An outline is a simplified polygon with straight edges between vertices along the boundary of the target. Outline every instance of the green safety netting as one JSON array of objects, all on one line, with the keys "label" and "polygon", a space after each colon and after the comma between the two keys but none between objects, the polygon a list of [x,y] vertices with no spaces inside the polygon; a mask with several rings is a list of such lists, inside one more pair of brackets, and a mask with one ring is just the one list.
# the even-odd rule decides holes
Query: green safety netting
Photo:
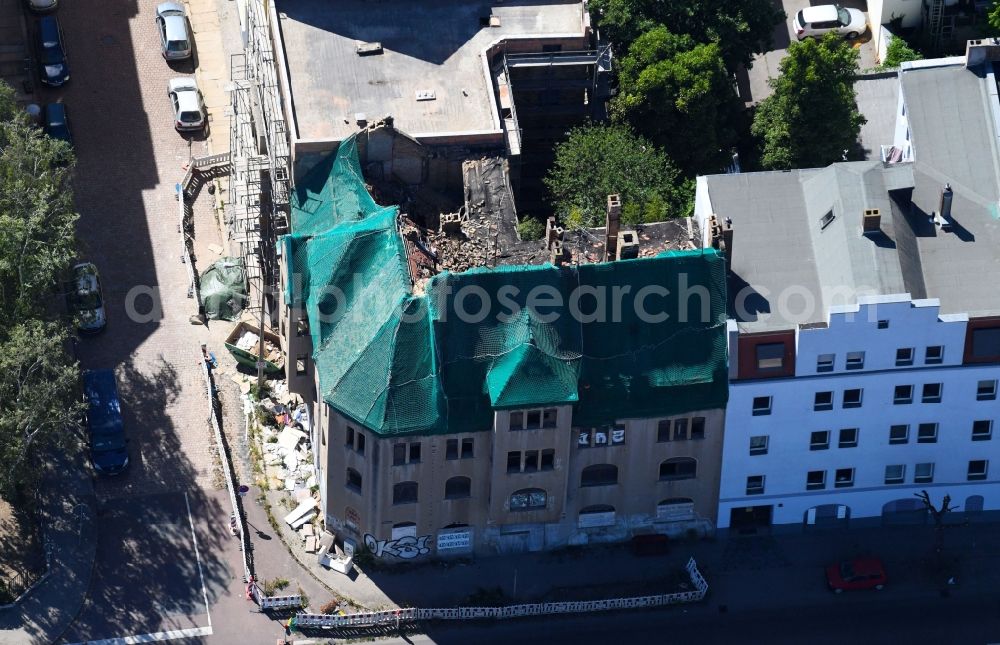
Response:
[{"label": "green safety netting", "polygon": [[[725,262],[715,250],[672,252],[651,258],[575,266],[512,266],[439,274],[427,282],[425,295],[412,294],[405,251],[396,226],[398,208],[377,206],[365,188],[353,136],[342,143],[336,154],[313,169],[295,189],[292,213],[293,233],[280,239],[288,273],[286,303],[304,306],[308,316],[322,398],[336,410],[373,431],[386,435],[480,431],[492,428],[494,410],[572,404],[575,425],[606,425],[624,418],[646,418],[724,406],[728,395],[725,320]],[[642,295],[644,286],[663,285],[672,291],[685,283],[694,294],[688,300],[692,321],[681,321],[681,299]],[[601,293],[609,300],[618,289],[620,306],[604,306],[605,317],[570,315],[570,293],[583,294],[576,309],[593,313]],[[529,294],[541,290],[562,296],[560,306],[527,308]],[[668,315],[663,322],[650,323],[640,320],[635,300],[643,297],[648,310]],[[462,318],[460,311],[477,313],[482,297],[493,306],[488,315]],[[460,295],[471,288],[479,295],[470,298]],[[700,317],[704,302],[708,317]]]},{"label": "green safety netting", "polygon": [[238,258],[223,257],[212,264],[202,274],[199,281],[199,296],[203,310],[207,318],[215,320],[221,319],[234,320],[238,318],[246,303],[248,297],[245,272],[242,259]]}]

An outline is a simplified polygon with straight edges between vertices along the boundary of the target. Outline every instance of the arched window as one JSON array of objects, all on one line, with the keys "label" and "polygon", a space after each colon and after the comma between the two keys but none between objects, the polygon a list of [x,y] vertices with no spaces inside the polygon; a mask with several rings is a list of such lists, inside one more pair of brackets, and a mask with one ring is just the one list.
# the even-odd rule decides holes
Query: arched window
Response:
[{"label": "arched window", "polygon": [[447,479],[445,486],[445,499],[458,499],[471,497],[471,478],[463,476],[457,476]]},{"label": "arched window", "polygon": [[534,488],[529,489],[522,489],[515,492],[510,496],[510,505],[510,511],[530,510],[545,509],[547,502],[547,494],[545,490]]},{"label": "arched window", "polygon": [[394,484],[393,489],[393,504],[403,504],[416,503],[418,500],[418,486],[417,482],[411,481]]},{"label": "arched window", "polygon": [[613,526],[616,520],[614,507],[609,505],[592,505],[584,508],[579,512],[578,525],[581,528],[589,528],[609,526]]},{"label": "arched window", "polygon": [[346,473],[346,487],[359,493],[362,491],[362,477],[359,471],[353,468],[348,467]]},{"label": "arched window", "polygon": [[697,462],[694,458],[686,457],[669,458],[661,463],[659,469],[659,480],[664,481],[689,479],[696,478]]},{"label": "arched window", "polygon": [[585,467],[581,474],[581,486],[599,486],[614,485],[618,483],[618,467],[611,464],[598,464]]}]

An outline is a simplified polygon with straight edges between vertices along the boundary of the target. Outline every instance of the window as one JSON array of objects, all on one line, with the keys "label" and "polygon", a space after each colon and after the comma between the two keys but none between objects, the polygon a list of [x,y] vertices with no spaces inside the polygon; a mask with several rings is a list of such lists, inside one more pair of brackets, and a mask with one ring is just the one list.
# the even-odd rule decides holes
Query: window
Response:
[{"label": "window", "polygon": [[888,329],[889,327],[889,320],[878,320],[877,323],[877,329]]},{"label": "window", "polygon": [[581,487],[617,485],[618,481],[618,467],[611,464],[600,464],[588,466],[582,470],[581,477]]},{"label": "window", "polygon": [[985,480],[987,478],[988,464],[988,460],[973,460],[968,462],[967,479],[969,481]]},{"label": "window", "polygon": [[[821,217],[820,222],[821,230],[825,229],[835,218],[835,217],[832,211],[829,211]],[[819,28],[819,23],[813,25]]]},{"label": "window", "polygon": [[346,487],[356,492],[361,493],[362,489],[362,476],[358,470],[351,468],[347,468],[346,475]]},{"label": "window", "polygon": [[507,456],[507,473],[520,472],[521,468],[521,451],[510,451]]},{"label": "window", "polygon": [[393,466],[406,465],[406,457],[407,451],[405,443],[397,443],[393,445]]},{"label": "window", "polygon": [[785,351],[785,343],[766,343],[756,345],[757,370],[779,370],[783,368],[783,362]]},{"label": "window", "polygon": [[525,429],[537,429],[541,428],[541,423],[542,415],[540,410],[527,411],[525,415]]},{"label": "window", "polygon": [[817,411],[833,410],[833,391],[825,391],[823,392],[816,392],[814,396],[814,410]]},{"label": "window", "polygon": [[463,476],[458,476],[447,479],[445,486],[445,499],[459,499],[471,497],[471,478]]},{"label": "window", "polygon": [[463,438],[461,441],[461,459],[470,459],[474,457],[474,438]]},{"label": "window", "polygon": [[889,440],[890,445],[904,444],[908,443],[908,437],[909,425],[893,425],[890,427]]},{"label": "window", "polygon": [[419,463],[421,459],[421,442],[414,442],[409,444],[409,463]]},{"label": "window", "polygon": [[557,425],[557,410],[554,408],[547,408],[542,411],[542,428],[555,428]]},{"label": "window", "polygon": [[463,439],[448,439],[446,445],[446,459],[451,460],[473,458],[473,454],[474,438],[465,438]]},{"label": "window", "polygon": [[829,448],[829,441],[830,435],[829,431],[815,431],[811,433],[810,444],[810,450],[824,450]]},{"label": "window", "polygon": [[513,493],[510,497],[509,506],[511,511],[531,510],[544,509],[547,503],[547,492],[541,489],[523,489]]},{"label": "window", "polygon": [[972,435],[972,440],[975,441],[990,440],[992,436],[992,420],[977,420],[973,422]]},{"label": "window", "polygon": [[919,463],[915,465],[914,472],[914,483],[933,483],[934,467],[934,463]]},{"label": "window", "polygon": [[837,469],[835,473],[835,488],[840,488],[853,487],[854,483],[854,478],[855,468],[843,468],[841,469]]},{"label": "window", "polygon": [[417,482],[411,481],[396,483],[393,487],[393,505],[417,503],[418,499],[418,486]]},{"label": "window", "polygon": [[298,317],[296,321],[296,336],[304,336],[309,333],[309,329],[308,318],[304,317]]},{"label": "window", "polygon": [[887,465],[885,469],[884,482],[886,484],[899,484],[904,483],[906,466],[904,465]]},{"label": "window", "polygon": [[668,442],[672,440],[672,421],[668,419],[658,421],[657,432],[657,442]]},{"label": "window", "polygon": [[674,425],[674,440],[688,440],[688,432],[689,420],[685,418],[675,420]]},{"label": "window", "polygon": [[835,356],[834,354],[820,354],[817,359],[817,372],[832,372],[834,368]]},{"label": "window", "polygon": [[531,451],[526,451],[524,463],[523,472],[537,472],[539,463],[539,453],[536,449]]},{"label": "window", "polygon": [[446,460],[454,460],[458,459],[458,446],[459,444],[457,439],[449,439],[446,443]]},{"label": "window", "polygon": [[972,346],[971,350],[972,358],[983,360],[995,360],[1000,353],[1000,328],[992,327],[994,328],[980,328],[972,330]]},{"label": "window", "polygon": [[843,396],[843,408],[857,408],[862,406],[862,389],[858,388],[859,389],[849,389],[844,391]]},{"label": "window", "polygon": [[704,417],[694,417],[691,419],[690,436],[690,440],[703,440],[705,437],[705,423],[706,421]]},{"label": "window", "polygon": [[356,443],[355,448],[358,453],[363,455],[365,453],[365,449],[366,439],[364,434],[360,431],[356,433]]},{"label": "window", "polygon": [[928,346],[925,350],[925,364],[941,364],[943,361],[944,346]]},{"label": "window", "polygon": [[767,454],[768,451],[769,437],[765,435],[760,436],[754,436],[750,437],[750,456]]},{"label": "window", "polygon": [[614,526],[616,522],[615,517],[615,507],[608,505],[591,505],[580,510],[578,521],[579,528],[593,528],[609,526]]},{"label": "window", "polygon": [[301,354],[296,356],[295,369],[296,375],[300,376],[306,374],[309,357],[308,354]]},{"label": "window", "polygon": [[846,370],[859,370],[864,368],[865,352],[850,352],[847,354],[846,365]]},{"label": "window", "polygon": [[997,396],[997,380],[982,380],[978,382],[976,399],[980,401],[987,400],[995,400]]},{"label": "window", "polygon": [[355,440],[355,431],[351,426],[347,426],[345,433],[345,445],[353,448]]},{"label": "window", "polygon": [[911,366],[913,363],[913,356],[914,352],[913,348],[899,348],[896,352],[896,366]]},{"label": "window", "polygon": [[524,429],[524,412],[511,412],[509,416],[509,429],[513,431],[514,430],[520,430]]},{"label": "window", "polygon": [[841,429],[839,432],[838,448],[845,448],[856,447],[858,444],[858,438],[859,432],[858,428],[849,428],[845,429]]},{"label": "window", "polygon": [[545,449],[541,451],[541,464],[540,469],[544,471],[554,469],[554,449]]},{"label": "window", "polygon": [[897,385],[894,389],[894,396],[893,401],[895,405],[907,404],[911,404],[913,400],[913,385]]},{"label": "window", "polygon": [[918,425],[918,430],[917,443],[937,443],[938,423],[923,423]]},{"label": "window", "polygon": [[810,471],[807,473],[806,490],[820,490],[825,489],[826,485],[825,478],[826,480],[826,471]]},{"label": "window", "polygon": [[942,383],[928,383],[923,385],[922,392],[922,403],[937,403],[941,402],[942,394]]},{"label": "window", "polygon": [[753,476],[748,476],[746,482],[746,495],[759,495],[764,493],[765,476],[761,475],[757,475]]},{"label": "window", "polygon": [[660,481],[689,479],[696,477],[697,463],[695,459],[687,457],[679,457],[665,460],[660,464],[659,471],[659,477]]},{"label": "window", "polygon": [[753,398],[753,404],[752,415],[757,416],[770,415],[771,413],[772,397],[767,396]]}]

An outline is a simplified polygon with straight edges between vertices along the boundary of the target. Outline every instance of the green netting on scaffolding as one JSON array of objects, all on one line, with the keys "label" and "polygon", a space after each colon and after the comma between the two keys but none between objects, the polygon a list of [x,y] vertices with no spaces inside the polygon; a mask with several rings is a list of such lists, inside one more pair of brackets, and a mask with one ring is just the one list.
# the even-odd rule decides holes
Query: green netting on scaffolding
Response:
[{"label": "green netting on scaffolding", "polygon": [[[412,295],[405,250],[397,229],[398,208],[377,206],[365,188],[352,137],[328,160],[315,167],[295,189],[292,212],[293,234],[280,240],[287,273],[285,298],[289,304],[302,304],[307,314],[322,398],[338,412],[383,435],[469,432],[492,429],[494,410],[572,404],[575,425],[598,425],[626,418],[663,416],[726,405],[725,260],[714,251],[677,252],[644,259],[556,268],[550,265],[505,267],[434,276],[422,297]],[[685,321],[678,299],[643,295],[643,287],[661,285],[673,291],[686,283],[691,291],[692,321]],[[640,298],[659,309],[667,318],[655,323],[641,321],[637,305]],[[559,304],[528,307],[528,301],[541,290]],[[572,305],[582,313],[603,311],[603,315],[573,315]],[[484,316],[479,303],[490,303]]]}]

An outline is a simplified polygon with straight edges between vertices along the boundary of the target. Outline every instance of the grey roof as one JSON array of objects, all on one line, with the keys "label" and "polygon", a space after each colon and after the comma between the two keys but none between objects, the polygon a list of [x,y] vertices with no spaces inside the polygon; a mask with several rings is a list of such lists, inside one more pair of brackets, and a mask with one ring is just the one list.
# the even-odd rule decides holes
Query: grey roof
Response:
[{"label": "grey roof", "polygon": [[[968,69],[950,59],[938,67],[929,61],[903,68],[899,78],[914,150],[914,162],[885,166],[879,161],[837,163],[823,169],[705,176],[710,211],[733,220],[734,238],[730,289],[733,296],[747,284],[763,296],[748,299],[763,316],[731,311],[742,329],[752,331],[787,328],[796,324],[826,321],[829,306],[856,302],[857,295],[909,293],[914,298],[939,298],[942,312],[992,316],[1000,311],[1000,204],[1000,164],[997,152],[997,127],[1000,111],[992,68]],[[788,290],[805,290],[821,305],[804,317],[777,311],[778,294]],[[947,182],[953,189],[952,213],[953,229],[947,232],[932,222],[930,214],[939,209],[942,189]],[[861,219],[865,208],[881,209],[881,234],[862,235]],[[829,211],[835,218],[823,228],[819,220]]]},{"label": "grey roof", "polygon": [[879,73],[859,77],[854,84],[858,108],[868,121],[861,128],[860,137],[861,145],[867,159],[880,159],[880,145],[890,145],[893,141],[899,95],[899,81],[896,74]]}]

